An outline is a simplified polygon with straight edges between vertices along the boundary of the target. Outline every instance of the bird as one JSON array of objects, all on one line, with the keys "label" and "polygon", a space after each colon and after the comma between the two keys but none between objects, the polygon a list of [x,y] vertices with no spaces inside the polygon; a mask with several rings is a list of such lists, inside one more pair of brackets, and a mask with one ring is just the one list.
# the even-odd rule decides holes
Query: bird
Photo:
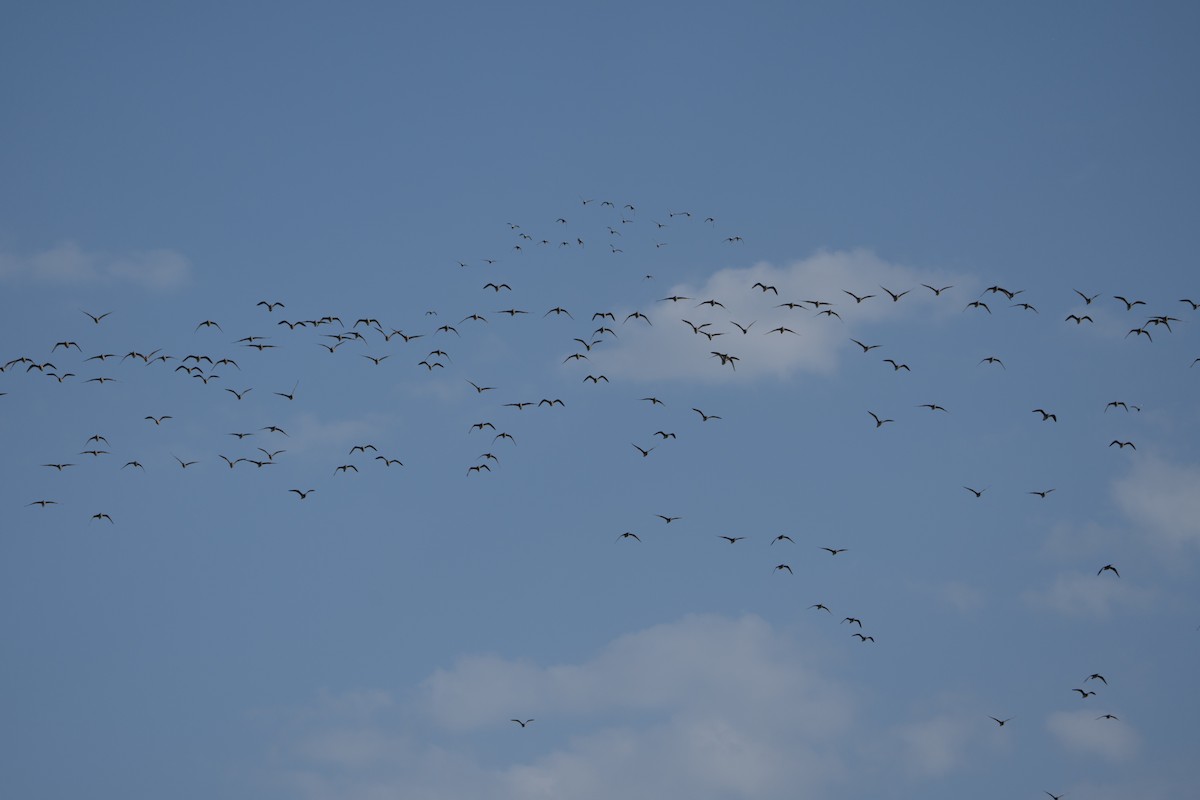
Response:
[{"label": "bird", "polygon": [[300,500],[305,500],[309,494],[315,492],[315,489],[311,488],[305,491],[299,489],[293,488],[288,490],[289,493],[293,493],[297,494]]},{"label": "bird", "polygon": [[882,359],[883,363],[888,363],[893,367],[894,371],[898,371],[902,369],[906,371],[911,371],[909,365],[902,363],[898,363],[894,360],[889,358],[890,359]]},{"label": "bird", "polygon": [[94,315],[87,311],[81,309],[82,314],[83,313],[93,321],[93,323],[98,325],[101,321],[113,312],[106,312],[98,315]]},{"label": "bird", "polygon": [[515,719],[509,720],[516,723],[522,728],[525,728],[530,723],[535,720],[531,718],[526,720]]},{"label": "bird", "polygon": [[1088,691],[1083,689],[1076,688],[1076,689],[1071,690],[1079,693],[1081,699],[1087,699],[1088,697],[1096,695],[1096,692],[1092,691]]},{"label": "bird", "polygon": [[1116,445],[1121,449],[1124,449],[1125,447],[1129,447],[1135,450],[1137,449],[1134,443],[1130,441],[1121,441],[1114,439],[1109,445],[1109,447]]},{"label": "bird", "polygon": [[1107,681],[1103,675],[1097,673],[1093,673],[1085,678],[1084,682],[1091,680],[1098,680],[1107,685]]},{"label": "bird", "polygon": [[1032,495],[1036,495],[1043,499],[1045,499],[1049,493],[1053,493],[1056,489],[1052,488],[1047,490],[1041,491],[1033,491],[1027,492]]},{"label": "bird", "polygon": [[745,537],[732,537],[724,535],[718,535],[718,538],[721,538],[729,542],[730,544],[734,544],[738,541],[745,539]]},{"label": "bird", "polygon": [[647,457],[651,451],[653,451],[655,448],[644,449],[636,444],[631,445],[641,453],[642,457]]},{"label": "bird", "polygon": [[1119,718],[1109,713],[1110,714],[1105,714],[1097,717],[1096,720],[1105,719],[1119,721]]},{"label": "bird", "polygon": [[897,293],[893,292],[885,287],[881,286],[879,287],[882,289],[892,298],[893,302],[898,302],[899,299],[909,293],[912,290],[906,290],[902,292]]},{"label": "bird", "polygon": [[1047,790],[1043,792],[1048,795],[1052,800],[1061,800],[1065,795],[1055,795]]},{"label": "bird", "polygon": [[641,543],[640,537],[636,534],[628,531],[619,535],[616,540],[618,542],[622,539],[626,539],[631,538]]},{"label": "bird", "polygon": [[1119,578],[1120,576],[1119,572],[1113,564],[1108,564],[1098,569],[1097,576],[1101,575],[1104,571],[1110,571]]},{"label": "bird", "polygon": [[881,427],[887,423],[896,421],[892,419],[882,419],[873,412],[868,411],[868,414],[874,419],[877,428]]},{"label": "bird", "polygon": [[199,462],[195,461],[184,461],[173,454],[172,455],[180,465],[184,469]]},{"label": "bird", "polygon": [[861,619],[853,617],[848,616],[842,620],[840,624],[855,624],[862,628],[862,623]]},{"label": "bird", "polygon": [[917,407],[926,408],[930,409],[932,411],[940,411],[948,413],[946,409],[939,405],[931,403],[927,403],[918,405]]},{"label": "bird", "polygon": [[[778,291],[776,287],[772,285],[767,285],[761,282],[757,282],[752,285],[752,288],[759,288],[764,294],[769,291],[772,292],[778,296]],[[734,237],[732,237],[727,241],[733,241]],[[741,237],[735,237],[739,239]]]},{"label": "bird", "polygon": [[969,308],[981,308],[987,312],[987,313],[991,314],[990,308],[987,304],[982,301],[976,301],[969,302],[964,309],[964,311]]},{"label": "bird", "polygon": [[847,548],[837,548],[821,547],[820,549],[824,550],[830,553],[831,555],[836,556],[836,555],[847,551]]},{"label": "bird", "polygon": [[1083,315],[1069,314],[1064,321],[1074,321],[1077,325],[1086,320],[1091,324],[1095,321],[1088,315]]},{"label": "bird", "polygon": [[773,572],[778,571],[786,570],[790,574],[794,574],[792,569],[789,565],[781,563],[774,567]]},{"label": "bird", "polygon": [[868,641],[875,643],[875,639],[871,636],[856,632],[851,635],[858,638],[864,643]]},{"label": "bird", "polygon": [[867,345],[856,339],[851,338],[850,340],[859,346],[862,350],[864,354],[870,351],[870,350],[879,348],[882,345]]},{"label": "bird", "polygon": [[778,541],[786,541],[790,542],[794,544],[794,540],[789,536],[785,534],[780,534],[773,538],[770,544],[772,545]]},{"label": "bird", "polygon": [[270,302],[263,300],[265,301],[259,301],[255,306],[265,306],[269,313],[273,312],[276,307],[281,308],[285,307],[284,303],[280,302]]},{"label": "bird", "polygon": [[963,486],[963,488],[974,494],[975,498],[981,498],[982,494],[987,490],[987,488],[978,490],[968,486]]},{"label": "bird", "polygon": [[1004,363],[998,358],[993,356],[989,356],[984,358],[980,360],[979,364],[985,364],[983,363],[994,364],[999,364],[1002,368],[1006,369]]},{"label": "bird", "polygon": [[238,401],[242,400],[244,396],[252,390],[251,388],[244,389],[242,392],[238,392],[230,388],[226,388],[225,391],[229,392],[235,396]]},{"label": "bird", "polygon": [[335,474],[339,472],[345,473],[350,470],[352,470],[357,473],[359,472],[358,468],[355,465],[349,464],[345,465],[340,465],[334,469]]},{"label": "bird", "polygon": [[1086,305],[1091,305],[1093,301],[1101,295],[1099,293],[1089,296],[1080,291],[1076,289],[1074,292],[1078,295],[1084,300]]},{"label": "bird", "polygon": [[681,517],[677,516],[669,516],[658,514],[654,515],[660,518],[667,524],[682,519]]},{"label": "bird", "polygon": [[143,419],[153,421],[156,426],[161,425],[162,422],[169,419],[173,419],[173,417],[169,415],[165,415],[157,417],[151,416],[147,416]]},{"label": "bird", "polygon": [[711,419],[715,419],[719,420],[723,418],[716,415],[710,415],[706,414],[698,408],[693,408],[691,409],[701,416],[702,422],[706,422]]},{"label": "bird", "polygon": [[115,524],[112,518],[109,514],[101,512],[92,515],[90,519],[98,521],[106,520],[110,522],[110,524]]},{"label": "bird", "polygon": [[1001,719],[991,716],[988,717],[996,722],[1001,728],[1013,718]]},{"label": "bird", "polygon": [[948,285],[943,287],[939,289],[927,284],[920,284],[925,288],[927,288],[934,293],[935,296],[940,296],[940,294],[950,288],[953,288],[953,285]]},{"label": "bird", "polygon": [[1113,298],[1121,302],[1126,306],[1126,310],[1129,311],[1138,305],[1146,305],[1145,301],[1137,300],[1131,301],[1122,296],[1113,296]]},{"label": "bird", "polygon": [[674,439],[678,436],[673,432],[666,432],[659,430],[661,431],[657,431],[652,435],[660,436],[664,440],[669,439],[667,438]]},{"label": "bird", "polygon": [[875,297],[875,295],[871,294],[859,296],[854,293],[847,290],[842,291],[847,294],[853,298],[856,302],[856,304],[860,304],[867,299]]},{"label": "bird", "polygon": [[1057,418],[1056,414],[1048,412],[1040,408],[1036,408],[1031,411],[1031,413],[1040,413],[1042,416],[1042,421],[1051,420],[1057,422]]}]

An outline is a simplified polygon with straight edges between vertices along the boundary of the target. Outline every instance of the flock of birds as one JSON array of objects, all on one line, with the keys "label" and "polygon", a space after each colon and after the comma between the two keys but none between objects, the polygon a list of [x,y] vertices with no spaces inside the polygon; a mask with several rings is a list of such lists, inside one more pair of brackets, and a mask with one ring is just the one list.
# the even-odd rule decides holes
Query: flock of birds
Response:
[{"label": "flock of birds", "polygon": [[[293,315],[286,299],[265,298],[253,303],[259,333],[227,333],[221,319],[208,318],[189,324],[191,341],[186,350],[168,352],[161,347],[98,348],[88,335],[47,342],[43,350],[16,355],[3,362],[0,397],[25,391],[28,381],[94,385],[97,392],[126,380],[130,370],[159,370],[164,376],[206,387],[247,410],[244,426],[219,432],[208,454],[170,452],[174,462],[153,463],[135,450],[139,442],[111,441],[104,431],[81,437],[79,451],[49,454],[39,467],[60,474],[111,460],[117,470],[144,471],[168,466],[186,470],[214,467],[231,470],[279,469],[287,460],[289,430],[262,415],[264,395],[277,411],[303,405],[303,377],[282,386],[257,386],[243,353],[266,357],[283,348],[309,348],[315,357],[352,358],[366,369],[406,368],[418,375],[442,375],[455,369],[451,353],[470,340],[475,330],[496,320],[537,319],[572,325],[560,366],[584,389],[616,382],[601,370],[591,368],[594,358],[630,327],[654,328],[654,320],[643,310],[586,309],[561,305],[524,308],[506,298],[518,296],[515,277],[507,275],[479,283],[482,298],[506,297],[505,308],[477,307],[445,317],[431,309],[416,324],[395,326],[370,315]],[[784,297],[778,286],[758,281],[743,288],[747,296],[761,299],[762,318],[733,320],[725,307],[730,298],[668,294],[653,303],[678,310],[672,322],[685,328],[717,368],[735,372],[745,363],[738,344],[753,336],[804,337],[801,321],[835,325],[868,303],[903,303],[915,292],[952,304],[954,285],[846,286],[839,297]],[[480,402],[480,417],[463,435],[487,445],[475,460],[459,467],[468,479],[484,479],[518,443],[518,429],[507,424],[514,417],[566,409],[571,399],[555,396],[501,397],[503,389],[463,373],[456,379],[463,393]],[[583,212],[605,209],[612,222],[599,228],[601,241],[573,232],[566,216],[556,218],[548,235],[529,233],[521,225],[509,223],[513,262],[530,250],[598,247],[617,257],[627,252],[623,233],[639,223],[635,205],[582,199]],[[407,470],[405,455],[387,451],[377,442],[361,441],[348,448],[344,458],[285,491],[299,503],[326,492],[326,483],[369,469]],[[1022,292],[993,284],[961,306],[964,314],[996,314],[1002,305],[1026,314],[1042,313]],[[1147,303],[1140,299],[1075,290],[1085,311],[1066,313],[1062,325],[1096,325],[1089,308],[1106,300],[1131,316]],[[716,218],[674,209],[653,222],[651,243],[656,251],[667,247],[671,225],[716,229]],[[1124,337],[1138,339],[1172,334],[1183,318],[1170,311],[1135,318]],[[673,424],[658,423],[650,437],[628,442],[634,458],[647,459],[680,437]],[[839,620],[860,644],[876,644],[875,631],[868,633],[861,617],[837,614],[820,601],[807,610]],[[149,434],[165,433],[177,422],[176,415],[156,408],[140,416]],[[698,402],[681,411],[700,427],[725,424],[722,416]],[[90,331],[103,332],[118,312],[80,309]],[[1109,680],[1093,672],[1071,691],[1087,701]],[[44,511],[71,501],[49,493],[25,500],[26,506]],[[872,358],[883,345],[846,336],[846,346]],[[628,398],[654,410],[669,405],[657,395],[638,392]],[[92,522],[117,527],[119,521],[106,510],[79,512]],[[1057,424],[1059,411],[1039,406],[1028,410],[1040,423]],[[1110,400],[1103,412],[1138,413],[1142,407],[1123,400]],[[869,408],[862,411],[877,431],[897,420]],[[638,545],[644,532],[628,528],[615,536],[616,544]],[[797,545],[791,535],[779,534],[768,540],[773,553]],[[891,357],[879,360],[896,373],[914,371],[908,362]],[[744,243],[742,236],[711,233],[713,240],[734,248]],[[989,354],[980,359],[976,367],[1007,369],[1002,358]],[[1097,580],[1121,578],[1116,564],[1099,565]],[[794,575],[791,564],[771,558],[771,573]],[[1176,304],[1186,313],[1200,311],[1200,301],[1182,297]],[[734,547],[752,537],[721,533],[714,537]],[[1114,436],[1107,447],[1136,450],[1135,442]],[[933,414],[952,413],[937,401],[917,406]],[[1027,493],[1045,501],[1057,488],[1035,487]],[[833,559],[849,552],[848,547],[819,545]],[[1119,717],[1107,712],[1096,716],[1097,724],[1119,724]],[[961,488],[980,500],[990,488],[965,485]],[[680,522],[682,515],[657,514],[664,526]],[[1004,728],[1013,718],[992,716],[994,724]],[[524,729],[535,720],[514,717],[511,721]],[[481,264],[494,270],[502,259],[487,258]],[[459,260],[460,271],[476,266]]]}]

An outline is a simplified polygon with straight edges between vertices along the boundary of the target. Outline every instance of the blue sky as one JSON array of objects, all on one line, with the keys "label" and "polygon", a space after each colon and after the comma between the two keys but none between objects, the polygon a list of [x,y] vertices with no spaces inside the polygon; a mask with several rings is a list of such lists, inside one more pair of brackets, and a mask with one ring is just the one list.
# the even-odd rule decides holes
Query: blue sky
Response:
[{"label": "blue sky", "polygon": [[46,4],[14,10],[0,35],[0,86],[7,108],[0,197],[0,414],[5,468],[0,567],[0,786],[12,796],[364,798],[859,797],[1179,797],[1195,785],[1200,532],[1196,310],[1195,251],[1197,11],[1186,4],[828,5],[463,4],[445,6]]}]

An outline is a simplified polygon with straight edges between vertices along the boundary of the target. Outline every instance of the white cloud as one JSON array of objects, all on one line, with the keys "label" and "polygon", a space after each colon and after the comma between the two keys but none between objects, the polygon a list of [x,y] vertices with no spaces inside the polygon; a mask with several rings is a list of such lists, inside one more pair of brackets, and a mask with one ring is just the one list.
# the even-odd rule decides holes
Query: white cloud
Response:
[{"label": "white cloud", "polygon": [[942,776],[961,764],[973,731],[981,727],[978,719],[967,720],[960,716],[944,714],[930,719],[905,726],[898,733],[906,757],[904,763],[911,772],[923,776]]},{"label": "white cloud", "polygon": [[1113,482],[1113,493],[1119,508],[1139,529],[1159,543],[1171,548],[1200,546],[1200,466],[1192,464],[1173,464],[1155,457],[1141,457],[1134,462],[1130,474]]},{"label": "white cloud", "polygon": [[[468,657],[424,680],[414,707],[398,715],[425,732],[420,738],[372,719],[346,720],[335,714],[323,728],[302,736],[290,749],[282,780],[309,798],[465,798],[601,800],[612,798],[790,798],[819,795],[846,772],[837,752],[846,748],[854,708],[849,694],[837,681],[817,674],[797,642],[753,615],[736,618],[696,615],[617,638],[593,657],[575,664],[548,666],[491,656]],[[461,746],[480,737],[516,735],[524,756],[483,765],[469,752],[431,743],[438,738]],[[507,720],[516,716],[536,718],[529,731],[518,730]],[[386,708],[387,703],[370,694],[368,705]]]},{"label": "white cloud", "polygon": [[1050,610],[1069,617],[1107,618],[1116,610],[1147,607],[1151,599],[1150,593],[1133,585],[1125,578],[1119,578],[1107,572],[1102,575],[1075,572],[1058,574],[1051,586],[1038,590],[1029,590],[1023,594],[1023,599],[1038,610]]},{"label": "white cloud", "polygon": [[1090,709],[1068,712],[1055,712],[1046,719],[1046,728],[1063,746],[1074,752],[1098,755],[1109,759],[1122,760],[1132,758],[1138,751],[1140,740],[1135,730],[1127,723],[1120,720],[1096,719],[1103,713]]},{"label": "white cloud", "polygon": [[23,257],[0,252],[0,278],[27,279],[37,282],[69,286],[83,286],[104,283],[126,283],[154,290],[168,290],[178,288],[186,283],[190,274],[190,263],[186,257],[174,251],[163,249],[115,255],[105,255],[85,251],[75,243],[68,241],[43,251]]},{"label": "white cloud", "polygon": [[[651,325],[637,319],[609,323],[620,335],[591,353],[594,366],[608,374],[639,378],[696,378],[715,381],[764,375],[783,376],[799,371],[827,372],[836,366],[838,352],[846,348],[848,337],[862,337],[861,328],[896,319],[920,319],[933,313],[962,310],[946,296],[939,298],[921,285],[968,284],[969,278],[888,263],[867,250],[847,251],[823,251],[783,268],[760,262],[752,267],[723,269],[712,275],[702,286],[676,285],[666,295],[693,298],[682,302],[661,302],[640,310],[649,317]],[[809,300],[829,302],[842,319],[820,315],[811,305],[798,309],[778,308],[781,303]],[[711,340],[694,332],[681,318],[698,325],[713,323],[704,331],[722,334]],[[738,357],[732,368],[713,355],[713,350]],[[912,291],[894,303],[881,287],[897,292]],[[875,297],[857,304],[844,290]],[[776,287],[779,295],[753,288],[755,282]],[[725,309],[698,305],[711,298],[719,301]],[[751,327],[744,335],[732,322]],[[769,333],[780,327],[791,329],[793,333]]]}]

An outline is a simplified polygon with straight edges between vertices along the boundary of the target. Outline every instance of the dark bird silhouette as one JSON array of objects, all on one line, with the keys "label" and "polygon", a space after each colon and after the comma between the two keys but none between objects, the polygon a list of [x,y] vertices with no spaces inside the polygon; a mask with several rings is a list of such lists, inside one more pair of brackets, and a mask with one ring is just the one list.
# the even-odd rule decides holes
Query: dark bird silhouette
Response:
[{"label": "dark bird silhouette", "polygon": [[927,408],[933,411],[940,411],[948,413],[946,409],[940,405],[929,403],[917,405],[917,407]]},{"label": "dark bird silhouette", "polygon": [[982,359],[978,364],[999,364],[1002,368],[1006,369],[1004,363],[997,357],[990,356]]},{"label": "dark bird silhouette", "polygon": [[943,287],[939,289],[927,284],[920,284],[924,287],[927,288],[934,293],[935,296],[940,296],[941,293],[953,287],[953,285],[948,285]]},{"label": "dark bird silhouette", "polygon": [[856,632],[851,635],[858,638],[864,643],[868,641],[875,643],[875,639],[871,636]]},{"label": "dark bird silhouette", "polygon": [[910,367],[906,364],[902,363],[898,363],[894,360],[889,358],[890,359],[882,359],[883,363],[888,363],[893,367],[894,371],[898,371],[902,369],[906,371],[911,371]]},{"label": "dark bird silhouette", "polygon": [[853,298],[856,302],[856,304],[860,304],[867,299],[875,297],[875,295],[871,294],[860,296],[853,293],[847,290],[842,291],[847,294]]},{"label": "dark bird silhouette", "polygon": [[256,305],[256,307],[261,306],[265,306],[269,313],[273,312],[276,307],[281,308],[285,307],[284,303],[280,302],[270,302],[263,300],[265,301],[259,301]]},{"label": "dark bird silhouette", "polygon": [[861,619],[853,617],[846,617],[838,624],[846,624],[846,623],[854,625],[855,624],[862,628],[862,623]]},{"label": "dark bird silhouette", "polygon": [[846,552],[848,548],[837,548],[821,547],[820,549],[824,550],[828,552],[833,556]]},{"label": "dark bird silhouette", "polygon": [[297,489],[289,489],[288,491],[292,493],[296,493],[300,500],[305,500],[309,494],[313,493],[316,489],[311,489],[304,491]]},{"label": "dark bird silhouette", "polygon": [[831,613],[831,611],[828,607],[821,603],[817,603],[809,606],[808,608],[811,609],[823,610],[827,612],[827,613]]},{"label": "dark bird silhouette", "polygon": [[1098,576],[1106,571],[1110,571],[1119,578],[1120,576],[1119,571],[1111,564],[1107,564],[1099,569],[1097,573]]},{"label": "dark bird silhouette", "polygon": [[1118,407],[1124,409],[1127,413],[1129,410],[1128,405],[1122,401],[1113,401],[1106,404],[1104,411],[1106,413],[1109,407]]},{"label": "dark bird silhouette", "polygon": [[745,537],[732,537],[724,535],[718,535],[718,538],[721,538],[729,542],[730,544],[734,544],[738,541],[745,539]]},{"label": "dark bird silhouette", "polygon": [[1126,447],[1136,450],[1136,447],[1134,443],[1130,441],[1120,441],[1115,439],[1110,443],[1109,447],[1116,445],[1119,446],[1119,449],[1123,449]]},{"label": "dark bird silhouette", "polygon": [[153,421],[156,426],[161,425],[161,422],[165,420],[172,419],[173,417],[169,415],[165,415],[158,417],[150,416],[146,416],[144,419]]},{"label": "dark bird silhouette", "polygon": [[1057,422],[1057,418],[1056,414],[1048,412],[1040,408],[1032,409],[1031,413],[1040,413],[1042,416],[1042,421],[1046,421],[1049,420]]},{"label": "dark bird silhouette", "polygon": [[89,312],[82,310],[80,311],[90,318],[93,322],[93,323],[98,325],[101,321],[113,312],[106,312],[102,314],[98,315],[94,315]]},{"label": "dark bird silhouette", "polygon": [[654,515],[663,520],[664,522],[668,524],[674,521],[677,521],[683,518],[676,516],[669,516],[658,514]]},{"label": "dark bird silhouette", "polygon": [[990,716],[988,717],[996,722],[999,727],[1003,727],[1007,722],[1011,721],[1012,718],[1005,719],[1001,719]]},{"label": "dark bird silhouette", "polygon": [[357,474],[359,471],[355,465],[349,464],[347,465],[340,465],[335,468],[335,474],[340,472],[344,473],[350,470],[354,470]]},{"label": "dark bird silhouette", "polygon": [[789,574],[794,574],[793,570],[789,565],[785,564],[779,564],[774,567],[773,572],[785,570],[789,572]]},{"label": "dark bird silhouette", "polygon": [[664,440],[669,439],[667,438],[673,439],[677,438],[676,434],[672,432],[666,432],[659,430],[661,431],[656,431],[653,435],[659,436]]},{"label": "dark bird silhouette", "polygon": [[969,303],[967,305],[964,309],[964,311],[969,308],[981,308],[988,312],[987,313],[991,314],[990,308],[985,302],[976,300]]},{"label": "dark bird silhouette", "polygon": [[1081,699],[1087,699],[1088,697],[1096,695],[1096,692],[1092,691],[1088,691],[1083,689],[1076,688],[1076,689],[1071,690],[1079,693]]},{"label": "dark bird silhouette", "polygon": [[635,533],[629,532],[624,532],[617,537],[616,541],[620,541],[622,539],[632,538],[633,539],[640,542],[640,538]]},{"label": "dark bird silhouette", "polygon": [[176,456],[172,454],[174,459],[180,464],[181,468],[185,469],[190,466],[199,462],[195,461],[184,461]]},{"label": "dark bird silhouette", "polygon": [[1085,678],[1084,682],[1091,680],[1098,680],[1107,685],[1107,681],[1103,675],[1097,673],[1093,673]]},{"label": "dark bird silhouette", "polygon": [[963,486],[963,488],[967,490],[973,494],[977,498],[981,498],[982,494],[988,489],[977,490],[968,486]]},{"label": "dark bird silhouette", "polygon": [[533,719],[522,720],[518,719],[513,719],[509,720],[516,723],[520,725],[520,727],[524,728],[530,723],[535,720]]},{"label": "dark bird silhouette", "polygon": [[115,524],[112,518],[109,514],[105,513],[97,513],[92,515],[90,519],[96,521],[100,521],[107,520],[111,524]]},{"label": "dark bird silhouette", "polygon": [[1074,321],[1077,325],[1086,320],[1091,324],[1095,321],[1088,315],[1083,315],[1069,314],[1064,321]]},{"label": "dark bird silhouette", "polygon": [[[766,285],[761,282],[757,282],[752,285],[752,288],[759,288],[764,294],[769,291],[774,293],[778,296],[778,291],[776,287],[772,285]],[[729,241],[733,241],[732,237]]]},{"label": "dark bird silhouette", "polygon": [[272,426],[267,426],[260,429],[266,431],[275,433],[279,433],[283,435],[288,436],[285,430],[277,426],[271,425]]},{"label": "dark bird silhouette", "polygon": [[1105,715],[1098,716],[1095,720],[1106,719],[1119,721],[1119,718],[1111,714],[1103,714]]},{"label": "dark bird silhouette", "polygon": [[894,302],[898,302],[899,299],[909,293],[912,290],[906,290],[902,292],[896,293],[889,290],[885,287],[880,286],[891,298]]},{"label": "dark bird silhouette", "polygon": [[225,391],[229,392],[235,396],[238,401],[242,400],[244,396],[252,390],[252,388],[245,389],[241,392],[237,392],[237,391],[230,388],[226,388]]},{"label": "dark bird silhouette", "polygon": [[706,414],[698,408],[693,408],[691,409],[701,416],[702,422],[706,422],[712,419],[720,420],[722,417],[715,415],[710,415]]},{"label": "dark bird silhouette", "polygon": [[770,544],[772,545],[778,541],[787,541],[793,543],[795,543],[793,539],[789,536],[784,534],[780,534],[773,538]]},{"label": "dark bird silhouette", "polygon": [[633,446],[641,453],[642,457],[647,457],[651,451],[656,448],[644,449],[634,443]]},{"label": "dark bird silhouette", "polygon": [[42,466],[56,469],[56,471],[61,472],[65,469],[76,465],[69,463],[49,463],[47,464],[43,464]]},{"label": "dark bird silhouette", "polygon": [[1045,499],[1048,495],[1056,490],[1053,488],[1047,490],[1041,491],[1031,491],[1027,493],[1038,496],[1042,499]]},{"label": "dark bird silhouette", "polygon": [[868,411],[868,413],[874,420],[877,428],[882,427],[884,424],[894,422],[894,419],[881,419],[873,412]]},{"label": "dark bird silhouette", "polygon": [[205,320],[198,324],[194,330],[198,330],[202,327],[215,327],[219,331],[223,331],[220,325],[214,321],[210,320]]},{"label": "dark bird silhouette", "polygon": [[867,345],[856,339],[851,338],[850,340],[861,348],[864,354],[868,352],[873,349],[878,349],[882,345]]},{"label": "dark bird silhouette", "polygon": [[1138,305],[1146,305],[1145,301],[1137,300],[1131,301],[1122,296],[1113,296],[1113,298],[1121,302],[1126,306],[1126,310],[1129,311],[1134,307]]},{"label": "dark bird silhouette", "polygon": [[1099,293],[1089,296],[1078,290],[1072,290],[1084,300],[1086,305],[1090,305],[1094,300],[1100,296]]},{"label": "dark bird silhouette", "polygon": [[640,400],[645,401],[649,401],[652,405],[665,405],[661,400],[656,397],[650,396],[646,397],[640,398]]},{"label": "dark bird silhouette", "polygon": [[587,375],[583,380],[584,383],[589,381],[597,385],[602,379],[606,384],[610,382],[608,378],[604,375],[592,376],[594,375]]}]

